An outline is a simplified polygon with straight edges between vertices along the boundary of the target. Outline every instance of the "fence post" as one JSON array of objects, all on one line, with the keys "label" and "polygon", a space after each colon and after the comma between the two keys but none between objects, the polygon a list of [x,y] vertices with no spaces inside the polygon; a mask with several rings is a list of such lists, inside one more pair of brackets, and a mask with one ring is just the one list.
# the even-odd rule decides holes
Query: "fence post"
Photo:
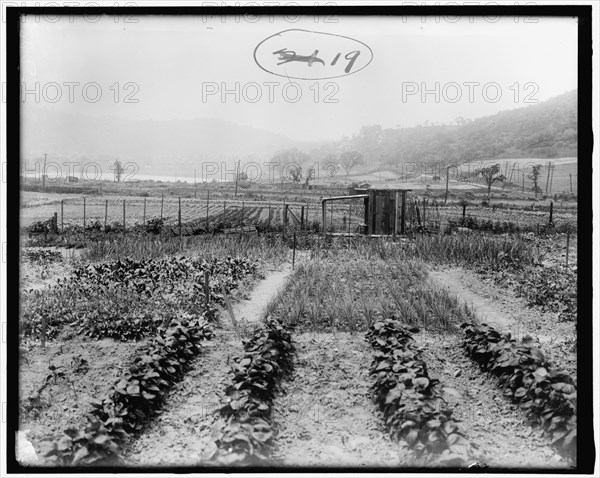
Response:
[{"label": "fence post", "polygon": [[64,231],[64,200],[61,200],[61,233],[65,232]]},{"label": "fence post", "polygon": [[42,347],[44,347],[45,349],[46,339],[46,335],[47,323],[46,314],[42,314],[42,332],[41,330],[42,338],[41,336]]},{"label": "fence post", "polygon": [[240,220],[240,227],[244,226],[243,225],[244,213],[244,201],[242,201],[241,215]]},{"label": "fence post", "polygon": [[406,191],[402,191],[402,200],[401,219],[401,223],[400,232],[403,236],[405,233],[405,227],[406,207]]},{"label": "fence post", "polygon": [[125,234],[126,226],[126,201],[127,200],[123,199],[123,234]]},{"label": "fence post", "polygon": [[352,208],[351,210],[352,205],[353,204],[349,203],[348,208],[348,233],[351,233],[351,222]]},{"label": "fence post", "polygon": [[207,193],[207,197],[206,214],[206,228],[208,231],[209,225],[209,206],[210,196],[210,192],[208,189]]},{"label": "fence post", "polygon": [[53,231],[54,233],[58,234],[58,214],[56,211],[53,216],[52,225]]},{"label": "fence post", "polygon": [[573,191],[572,182],[572,173],[569,173],[570,185],[570,193],[574,192]]},{"label": "fence post", "polygon": [[446,176],[446,182],[445,195],[444,204],[448,203],[447,202],[448,195],[449,179],[449,166],[447,167]]},{"label": "fence post", "polygon": [[296,233],[294,230],[293,241],[293,248],[292,265],[292,269],[294,269],[295,264],[296,246]]},{"label": "fence post", "polygon": [[309,204],[307,200],[306,203],[306,214],[305,223],[308,228],[309,226]]},{"label": "fence post", "polygon": [[304,223],[305,225],[304,216],[305,210],[304,206],[301,206],[301,213],[300,222],[301,230],[304,230]]},{"label": "fence post", "polygon": [[268,210],[268,227],[270,230],[271,222],[272,213],[271,208],[271,202],[269,199]]},{"label": "fence post", "polygon": [[164,198],[164,194],[161,194],[161,201],[160,218],[162,222],[163,216],[163,212]]},{"label": "fence post", "polygon": [[284,233],[287,228],[288,222],[288,205],[284,203],[283,208],[283,219]]},{"label": "fence post", "polygon": [[551,201],[550,204],[549,224],[553,224],[553,201]]},{"label": "fence post", "polygon": [[146,198],[144,198],[144,202],[143,215],[143,224],[145,228],[146,222]]},{"label": "fence post", "polygon": [[334,210],[333,201],[331,201],[330,214],[330,230],[332,233],[334,232],[333,227],[333,218]]},{"label": "fence post", "polygon": [[181,197],[179,197],[178,200],[178,223],[180,242],[180,249],[183,250],[182,228],[181,215]]},{"label": "fence post", "polygon": [[566,267],[568,267],[569,258],[569,254],[570,236],[570,227],[567,231],[567,235],[566,250]]},{"label": "fence post", "polygon": [[205,307],[208,308],[209,304],[210,293],[209,282],[209,275],[208,270],[204,269],[204,283],[205,303]]},{"label": "fence post", "polygon": [[83,226],[84,234],[85,236],[86,220],[86,199],[84,196],[83,201]]},{"label": "fence post", "polygon": [[106,199],[105,202],[105,210],[104,227],[104,232],[106,232],[107,226],[107,219],[108,203],[108,199]]},{"label": "fence post", "polygon": [[462,214],[462,218],[465,219],[466,213],[466,204],[463,204]]}]

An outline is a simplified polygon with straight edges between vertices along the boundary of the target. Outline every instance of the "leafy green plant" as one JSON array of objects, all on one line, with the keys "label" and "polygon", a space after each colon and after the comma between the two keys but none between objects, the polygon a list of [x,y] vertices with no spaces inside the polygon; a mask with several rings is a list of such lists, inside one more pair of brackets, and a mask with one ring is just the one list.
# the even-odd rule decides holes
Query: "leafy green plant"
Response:
[{"label": "leafy green plant", "polygon": [[452,411],[447,406],[439,387],[439,381],[430,377],[425,363],[422,359],[409,330],[395,320],[382,320],[373,324],[367,333],[366,338],[375,351],[370,373],[373,380],[372,388],[375,402],[383,414],[386,429],[395,440],[403,440],[414,450],[418,458],[430,460],[433,455],[442,466],[463,466],[472,456],[471,446],[452,418]]},{"label": "leafy green plant", "polygon": [[552,443],[567,456],[574,457],[576,450],[577,428],[577,394],[575,380],[564,372],[553,370],[540,350],[529,343],[518,343],[508,334],[504,336],[486,324],[465,323],[460,326],[464,332],[463,346],[466,354],[484,370],[496,376],[499,384],[503,389],[504,396],[519,404],[527,413],[528,418],[534,423],[540,425],[549,437]]},{"label": "leafy green plant", "polygon": [[104,399],[92,402],[92,410],[88,417],[88,423],[84,428],[78,429],[71,428],[64,431],[65,436],[58,440],[46,456],[52,463],[65,466],[72,465],[110,465],[120,462],[119,449],[129,435],[139,433],[157,412],[172,385],[181,379],[191,359],[200,353],[202,341],[211,339],[214,335],[207,322],[201,317],[184,317],[173,319],[167,328],[161,328],[158,333],[141,351],[127,371],[117,380]]},{"label": "leafy green plant", "polygon": [[272,402],[278,390],[281,379],[292,371],[294,349],[289,331],[276,319],[268,319],[263,327],[255,331],[252,337],[244,342],[244,355],[234,358],[231,372],[233,376],[232,383],[226,387],[227,402],[220,410],[220,414],[225,420],[225,426],[220,432],[216,440],[217,449],[211,458],[221,464],[230,465],[264,465],[271,457],[273,430],[271,422],[272,414]]}]

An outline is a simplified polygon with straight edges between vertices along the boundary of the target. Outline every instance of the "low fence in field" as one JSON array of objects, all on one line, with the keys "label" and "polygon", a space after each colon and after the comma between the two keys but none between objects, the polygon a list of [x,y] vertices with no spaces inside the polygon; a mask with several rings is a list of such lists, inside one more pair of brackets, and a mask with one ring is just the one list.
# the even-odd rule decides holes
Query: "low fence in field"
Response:
[{"label": "low fence in field", "polygon": [[[327,203],[324,225],[321,202],[309,201],[256,201],[212,199],[208,196],[204,199],[167,197],[131,198],[107,198],[93,197],[71,198],[44,207],[44,220],[55,213],[58,232],[71,225],[103,229],[146,225],[150,220],[161,219],[167,227],[190,226],[208,229],[217,225],[227,228],[235,228],[260,225],[269,229],[292,229],[322,231],[337,233],[357,233],[364,229],[365,213],[363,200],[334,201]],[[446,205],[440,200],[407,195],[406,226],[408,231],[446,231],[449,227],[458,226],[495,232],[535,231],[551,222],[556,226],[573,230],[577,229],[576,209],[570,204],[565,207],[551,202],[542,205],[533,203],[530,208],[514,208],[509,205],[497,205],[485,206],[467,203]]]}]

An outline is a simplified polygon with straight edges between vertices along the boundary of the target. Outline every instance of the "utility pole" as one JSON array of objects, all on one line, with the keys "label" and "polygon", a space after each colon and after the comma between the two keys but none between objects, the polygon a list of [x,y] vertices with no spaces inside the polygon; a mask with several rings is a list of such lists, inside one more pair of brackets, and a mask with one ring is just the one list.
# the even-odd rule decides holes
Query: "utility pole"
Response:
[{"label": "utility pole", "polygon": [[235,187],[235,191],[234,196],[237,197],[237,193],[238,185],[239,174],[240,160],[238,160],[236,171]]},{"label": "utility pole", "polygon": [[444,204],[446,204],[448,195],[449,176],[449,169],[450,167],[448,165],[446,172],[447,173],[446,178],[446,184],[445,199]]},{"label": "utility pole", "polygon": [[572,181],[572,173],[569,173],[570,183],[570,190],[571,194],[573,192]]},{"label": "utility pole", "polygon": [[45,181],[46,169],[46,165],[47,153],[44,153],[44,164],[42,172],[42,191],[45,192]]},{"label": "utility pole", "polygon": [[548,186],[550,175],[550,162],[548,162],[547,169],[548,169],[547,178],[545,189],[545,193],[547,196],[548,192]]}]

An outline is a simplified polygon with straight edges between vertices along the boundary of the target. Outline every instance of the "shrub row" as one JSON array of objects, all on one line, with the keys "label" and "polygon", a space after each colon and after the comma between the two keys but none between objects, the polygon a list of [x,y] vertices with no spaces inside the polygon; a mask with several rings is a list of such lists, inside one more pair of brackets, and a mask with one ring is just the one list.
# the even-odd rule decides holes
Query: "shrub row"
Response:
[{"label": "shrub row", "polygon": [[256,331],[250,339],[244,342],[244,355],[235,358],[231,372],[234,380],[225,389],[227,403],[220,410],[220,414],[225,420],[225,425],[216,438],[217,449],[211,459],[223,465],[265,465],[270,459],[273,435],[272,420],[272,402],[279,388],[280,380],[292,371],[292,359],[295,349],[289,332],[277,319],[268,319],[264,326]]},{"label": "shrub row", "polygon": [[527,411],[528,418],[534,423],[541,425],[553,444],[557,446],[562,453],[568,456],[574,456],[576,449],[577,426],[576,405],[577,398],[576,383],[568,373],[551,369],[543,354],[539,349],[528,343],[518,343],[508,334],[504,336],[486,324],[463,323],[461,327],[465,334],[463,344],[466,354],[480,365],[481,369],[489,372],[498,377],[499,384],[504,390],[504,395],[518,404]]},{"label": "shrub row", "polygon": [[156,336],[141,351],[127,372],[117,380],[103,400],[91,403],[93,408],[88,417],[88,424],[83,428],[71,428],[64,431],[64,435],[45,456],[56,465],[68,466],[73,465],[111,465],[121,462],[119,451],[125,440],[131,434],[138,433],[155,414],[173,384],[182,378],[190,360],[201,352],[201,342],[212,338],[213,334],[203,317],[186,317],[182,319],[173,319],[167,329],[161,328]]},{"label": "shrub row", "polygon": [[383,320],[372,325],[366,336],[367,340],[375,350],[370,372],[374,382],[372,386],[375,402],[383,414],[386,428],[392,437],[397,440],[403,439],[416,453],[417,457],[431,459],[435,454],[437,463],[443,466],[464,466],[472,456],[471,447],[464,434],[460,432],[438,386],[439,380],[430,378],[426,366],[410,332],[397,320]]}]

